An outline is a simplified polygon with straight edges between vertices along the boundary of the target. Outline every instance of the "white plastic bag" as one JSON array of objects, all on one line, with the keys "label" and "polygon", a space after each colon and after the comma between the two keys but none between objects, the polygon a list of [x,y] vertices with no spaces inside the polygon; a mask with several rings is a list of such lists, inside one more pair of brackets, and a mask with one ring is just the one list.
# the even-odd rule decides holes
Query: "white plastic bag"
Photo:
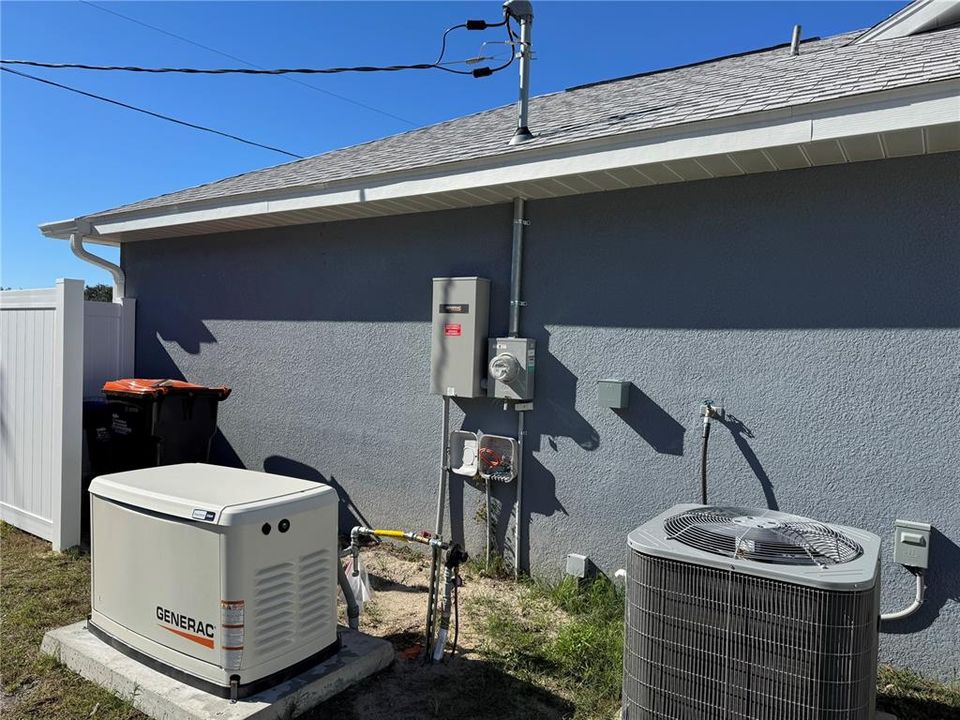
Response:
[{"label": "white plastic bag", "polygon": [[369,579],[368,574],[364,566],[362,559],[358,557],[357,565],[358,573],[355,577],[353,570],[353,560],[352,556],[348,556],[345,561],[344,567],[348,583],[359,606],[362,612],[363,604],[373,599],[373,591]]}]

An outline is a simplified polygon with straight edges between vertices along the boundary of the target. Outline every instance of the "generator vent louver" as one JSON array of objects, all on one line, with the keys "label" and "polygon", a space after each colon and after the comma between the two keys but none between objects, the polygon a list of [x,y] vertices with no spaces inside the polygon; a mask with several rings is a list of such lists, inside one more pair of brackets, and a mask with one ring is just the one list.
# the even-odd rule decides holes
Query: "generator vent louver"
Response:
[{"label": "generator vent louver", "polygon": [[294,642],[296,629],[296,592],[296,567],[292,562],[288,562],[267,567],[255,572],[255,586],[256,592],[253,609],[256,622],[253,640],[257,650],[266,654],[272,653]]},{"label": "generator vent louver", "polygon": [[299,561],[299,600],[300,632],[305,635],[310,635],[326,627],[329,606],[335,597],[325,590],[338,581],[331,571],[332,550],[323,549],[301,557]]},{"label": "generator vent louver", "polygon": [[668,518],[664,523],[668,538],[676,540],[692,548],[720,555],[770,563],[832,565],[847,563],[859,557],[863,551],[857,542],[822,523],[797,516],[771,511],[757,511],[740,508],[710,507],[686,511]]},{"label": "generator vent louver", "polygon": [[665,512],[630,533],[627,544],[623,703],[623,720],[869,720],[873,717],[879,617],[879,539],[870,533],[765,510],[680,505]]},{"label": "generator vent louver", "polygon": [[307,636],[324,628],[327,622],[327,615],[323,612],[330,603],[332,595],[324,590],[337,580],[329,573],[331,551],[324,549],[300,557],[297,563],[289,562],[263,568],[255,574],[256,595],[254,609],[257,622],[257,630],[253,639],[258,650],[267,653],[273,653],[291,644],[300,637]]}]

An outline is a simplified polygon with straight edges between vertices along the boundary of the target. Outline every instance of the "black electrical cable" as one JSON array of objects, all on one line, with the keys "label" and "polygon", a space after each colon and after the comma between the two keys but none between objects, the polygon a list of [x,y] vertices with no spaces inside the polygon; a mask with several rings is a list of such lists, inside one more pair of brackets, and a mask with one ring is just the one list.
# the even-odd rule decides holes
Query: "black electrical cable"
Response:
[{"label": "black electrical cable", "polygon": [[454,632],[451,651],[449,657],[454,657],[457,649],[459,630],[459,618],[458,595],[458,589],[460,581],[459,571],[456,572],[455,579],[455,583],[453,591],[454,617]]},{"label": "black electrical cable", "polygon": [[455,30],[468,27],[468,23],[463,23],[447,28],[444,32],[441,39],[441,48],[437,59],[433,65],[440,65],[445,54],[446,48],[446,40],[449,33]]},{"label": "black electrical cable", "polygon": [[461,74],[472,74],[466,71],[458,71],[433,63],[428,63],[382,66],[353,66],[326,68],[280,68],[270,69],[248,68],[198,68],[176,67],[152,67],[105,65],[93,65],[81,63],[53,63],[29,60],[1,59],[0,63],[51,69],[74,69],[94,71],[115,71],[160,74],[207,74],[211,75],[230,74],[269,75],[304,74],[334,74],[350,72],[397,72],[407,70],[421,70],[438,69]]},{"label": "black electrical cable", "polygon": [[704,424],[702,439],[703,438],[701,458],[701,504],[707,505],[707,451],[711,425],[708,419]]},{"label": "black electrical cable", "polygon": [[[440,70],[454,74],[484,77],[504,69],[512,64],[515,53],[512,52],[510,61],[496,68],[478,68],[474,70],[456,70],[447,65],[459,64],[464,61],[442,62],[446,47],[446,35],[453,30],[468,27],[468,22],[447,29],[442,36],[441,50],[437,61],[433,63],[404,64],[381,66],[352,66],[325,68],[277,68],[271,69],[255,67],[243,68],[198,68],[176,67],[154,67],[107,65],[95,65],[83,63],[55,63],[31,60],[11,59],[0,59],[0,64],[25,66],[52,69],[74,69],[92,71],[128,72],[158,74],[192,74],[213,75],[234,74],[257,75],[281,75],[298,74],[319,75],[336,74],[352,72],[397,72],[411,70]],[[484,23],[484,27],[494,27],[505,25],[512,42],[515,38],[506,18],[504,22],[491,25]]]},{"label": "black electrical cable", "polygon": [[297,159],[301,159],[305,156],[300,155],[275,147],[263,144],[228,133],[141,108],[116,100],[102,96],[49,80],[5,67],[0,67],[0,70],[28,79],[72,92],[90,98],[98,100],[190,128],[210,133],[240,142],[245,144],[285,155]]}]

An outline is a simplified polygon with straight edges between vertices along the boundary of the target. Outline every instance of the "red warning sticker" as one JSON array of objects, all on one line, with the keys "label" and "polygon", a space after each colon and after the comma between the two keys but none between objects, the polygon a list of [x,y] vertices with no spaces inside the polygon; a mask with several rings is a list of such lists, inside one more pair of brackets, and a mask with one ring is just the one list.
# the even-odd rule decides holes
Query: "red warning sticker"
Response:
[{"label": "red warning sticker", "polygon": [[462,332],[462,328],[461,324],[444,324],[444,336],[461,336]]}]

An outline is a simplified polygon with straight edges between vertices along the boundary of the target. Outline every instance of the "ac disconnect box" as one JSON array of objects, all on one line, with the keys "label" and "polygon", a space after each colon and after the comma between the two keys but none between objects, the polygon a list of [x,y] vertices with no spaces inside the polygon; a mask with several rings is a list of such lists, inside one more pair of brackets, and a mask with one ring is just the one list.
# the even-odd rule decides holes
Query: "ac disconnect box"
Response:
[{"label": "ac disconnect box", "polygon": [[484,374],[488,328],[489,294],[489,279],[475,277],[433,278],[432,336],[431,345],[431,393],[453,397],[474,398],[482,396],[481,379]]},{"label": "ac disconnect box", "polygon": [[181,464],[100,476],[90,484],[92,569],[90,630],[119,650],[160,671],[219,696],[245,697],[298,674],[338,650],[336,603],[337,573],[337,494],[329,487],[288,477],[201,464]]}]

